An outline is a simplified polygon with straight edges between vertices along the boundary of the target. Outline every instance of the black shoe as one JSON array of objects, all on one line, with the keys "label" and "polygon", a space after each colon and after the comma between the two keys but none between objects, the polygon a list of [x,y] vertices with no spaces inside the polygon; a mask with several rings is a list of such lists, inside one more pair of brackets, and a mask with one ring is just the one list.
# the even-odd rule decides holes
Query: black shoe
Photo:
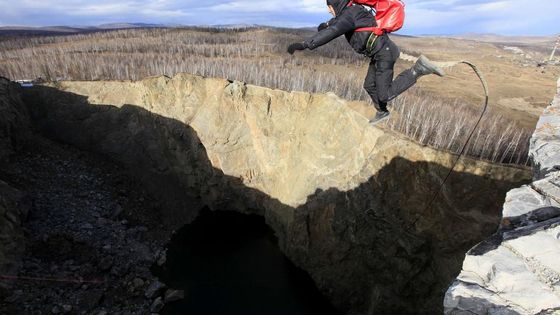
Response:
[{"label": "black shoe", "polygon": [[414,74],[418,77],[423,75],[434,74],[439,75],[437,76],[443,77],[445,74],[443,70],[431,62],[428,58],[423,55],[421,55],[418,59],[415,64],[412,68]]},{"label": "black shoe", "polygon": [[373,119],[372,119],[368,122],[372,125],[375,125],[382,121],[387,120],[391,115],[389,111],[378,111]]}]

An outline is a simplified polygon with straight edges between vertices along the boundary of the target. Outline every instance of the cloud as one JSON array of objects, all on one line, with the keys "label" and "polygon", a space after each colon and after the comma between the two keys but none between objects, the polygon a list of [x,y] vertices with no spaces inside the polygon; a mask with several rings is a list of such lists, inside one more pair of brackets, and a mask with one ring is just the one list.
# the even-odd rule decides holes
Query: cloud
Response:
[{"label": "cloud", "polygon": [[560,10],[560,0],[534,0],[530,2],[523,0],[450,0],[435,1],[431,0],[408,0],[407,5],[407,15],[406,26],[403,31],[416,34],[448,34],[469,32],[474,33],[494,33],[508,35],[515,35],[532,34],[536,35],[553,34],[560,32],[559,25],[555,16]]},{"label": "cloud", "polygon": [[[172,23],[176,24],[197,25],[235,24],[242,23],[292,27],[313,26],[330,18],[327,12],[325,0],[300,0],[296,1],[276,0],[147,0],[127,0],[123,1],[105,0],[22,0],[18,1],[0,0],[0,6],[3,12],[0,16],[0,25],[31,25],[35,26],[58,25],[94,25],[112,22]],[[560,0],[535,0],[528,2],[524,0],[404,0],[407,6],[407,18],[402,33],[409,34],[452,34],[468,32],[473,33],[496,33],[509,35],[528,34],[554,34],[559,32],[556,15],[560,10]]]}]

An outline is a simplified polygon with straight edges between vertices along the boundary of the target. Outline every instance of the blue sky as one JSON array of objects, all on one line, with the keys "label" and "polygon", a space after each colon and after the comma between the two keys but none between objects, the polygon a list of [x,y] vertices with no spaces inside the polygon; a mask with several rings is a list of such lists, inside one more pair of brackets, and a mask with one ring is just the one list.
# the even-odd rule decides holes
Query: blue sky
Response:
[{"label": "blue sky", "polygon": [[[324,0],[182,0],[127,0],[123,1],[105,0],[0,0],[0,26],[13,25],[43,26],[54,25],[97,25],[106,23],[125,22],[166,23],[196,25],[237,24],[241,23],[293,27],[314,26],[329,18]],[[560,0],[405,0],[407,7],[407,19],[401,34],[428,34],[495,33],[505,35],[548,35],[560,33]]]}]

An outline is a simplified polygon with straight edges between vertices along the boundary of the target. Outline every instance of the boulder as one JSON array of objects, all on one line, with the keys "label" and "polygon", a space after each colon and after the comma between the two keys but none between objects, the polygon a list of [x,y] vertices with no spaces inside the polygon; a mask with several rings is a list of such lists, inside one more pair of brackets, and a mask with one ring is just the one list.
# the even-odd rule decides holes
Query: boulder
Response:
[{"label": "boulder", "polygon": [[154,280],[148,287],[145,292],[145,294],[146,298],[151,299],[157,297],[166,289],[166,285],[161,282],[157,280]]},{"label": "boulder", "polygon": [[165,292],[164,301],[165,304],[177,301],[184,299],[185,295],[185,291],[181,290],[170,289]]}]

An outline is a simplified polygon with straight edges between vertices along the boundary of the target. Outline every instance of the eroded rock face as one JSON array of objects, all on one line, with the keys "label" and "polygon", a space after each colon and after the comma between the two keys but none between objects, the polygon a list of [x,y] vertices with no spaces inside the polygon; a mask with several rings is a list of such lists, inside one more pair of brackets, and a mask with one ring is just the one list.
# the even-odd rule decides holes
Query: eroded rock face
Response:
[{"label": "eroded rock face", "polygon": [[341,309],[350,314],[383,313],[431,313],[440,311],[443,292],[457,271],[467,249],[492,233],[499,222],[499,209],[507,190],[520,185],[531,176],[525,169],[495,165],[466,158],[462,160],[438,199],[429,210],[425,207],[454,160],[454,156],[425,147],[384,130],[369,126],[367,119],[349,108],[344,101],[331,94],[321,95],[273,90],[220,79],[210,79],[182,74],[172,78],[158,77],[136,82],[63,82],[55,86],[36,87],[24,94],[35,124],[47,135],[82,148],[102,153],[126,165],[141,178],[148,188],[163,197],[166,221],[177,227],[194,219],[199,211],[183,202],[182,195],[197,196],[209,207],[261,214],[276,232],[282,249],[292,261],[310,273],[321,290]]},{"label": "eroded rock face", "polygon": [[[21,255],[25,247],[22,228],[22,222],[27,214],[29,207],[29,201],[24,194],[17,189],[12,187],[2,180],[2,174],[0,174],[0,274],[7,275],[14,275],[17,271],[19,267]],[[19,98],[19,87],[15,84],[6,79],[0,77],[0,163],[4,163],[26,140],[30,126],[26,112],[25,107]],[[0,282],[0,291],[7,286],[7,282]]]},{"label": "eroded rock face", "polygon": [[560,314],[560,308],[560,79],[557,96],[541,117],[531,140],[530,154],[534,165],[534,183],[509,191],[502,211],[503,219],[499,230],[495,235],[470,250],[465,259],[461,272],[446,294],[444,305],[446,314]]},{"label": "eroded rock face", "polygon": [[[22,229],[22,224],[30,207],[30,203],[25,194],[0,180],[0,273],[3,275],[16,275],[20,265],[20,259],[24,251],[25,247],[24,237]],[[0,288],[7,288],[7,283],[0,282]]]},{"label": "eroded rock face", "polygon": [[11,82],[7,78],[0,77],[0,162],[5,162],[13,152],[22,146],[28,136],[30,126],[26,109],[20,98],[20,89],[18,84]]}]

